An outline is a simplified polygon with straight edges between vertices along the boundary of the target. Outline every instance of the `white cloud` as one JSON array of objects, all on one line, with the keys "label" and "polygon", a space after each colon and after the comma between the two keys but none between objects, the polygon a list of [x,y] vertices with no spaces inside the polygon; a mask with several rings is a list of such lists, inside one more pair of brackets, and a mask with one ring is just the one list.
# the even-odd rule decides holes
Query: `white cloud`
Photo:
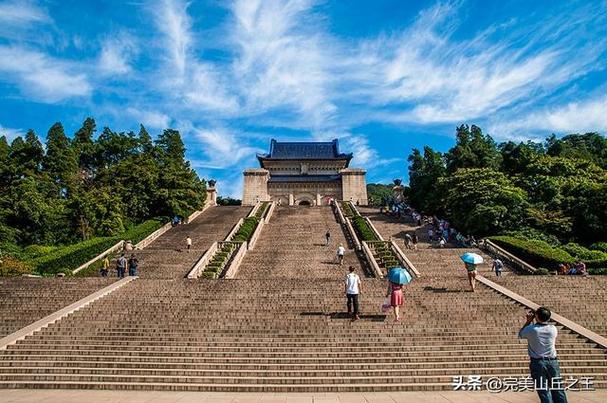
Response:
[{"label": "white cloud", "polygon": [[130,35],[124,32],[115,34],[111,37],[107,38],[102,41],[101,52],[99,58],[99,67],[102,73],[108,75],[122,75],[132,72],[131,62],[133,62],[138,52],[138,48],[135,39]]},{"label": "white cloud", "polygon": [[515,119],[502,120],[492,122],[490,130],[496,134],[498,138],[512,138],[512,136],[518,136],[524,139],[537,139],[536,133],[549,131],[559,133],[594,132],[607,132],[607,96],[603,96],[581,102],[574,102],[526,114],[521,114]]},{"label": "white cloud", "polygon": [[164,36],[164,45],[168,55],[168,59],[175,70],[177,79],[182,79],[185,73],[189,49],[192,39],[191,30],[191,20],[187,12],[189,3],[181,0],[161,0],[155,10],[156,22],[156,26]]},{"label": "white cloud", "polygon": [[303,0],[279,1],[275,0],[238,0],[233,3],[234,26],[230,28],[238,56],[233,66],[240,93],[245,100],[247,111],[252,114],[262,114],[274,109],[294,108],[309,127],[319,127],[336,111],[336,107],[331,100],[330,91],[331,78],[329,62],[333,59],[327,50],[330,46],[329,39],[322,35],[310,12],[315,2]]},{"label": "white cloud", "polygon": [[18,26],[23,24],[36,23],[50,23],[52,20],[46,11],[31,1],[25,1],[7,1],[0,3],[0,25],[9,25]]},{"label": "white cloud", "polygon": [[5,127],[4,126],[0,124],[0,137],[5,135],[9,144],[17,137],[21,136],[25,136],[25,132],[23,131],[24,130]]},{"label": "white cloud", "polygon": [[259,149],[247,145],[244,134],[237,134],[224,128],[210,129],[194,129],[194,139],[188,143],[194,143],[200,151],[206,155],[206,160],[197,159],[197,167],[220,169],[230,168],[238,165],[242,160],[247,158],[251,159]]},{"label": "white cloud", "polygon": [[55,103],[69,98],[87,96],[91,94],[92,88],[86,75],[76,63],[53,58],[41,52],[13,46],[0,46],[0,72],[4,72],[3,79],[17,86],[27,95],[41,101]]},{"label": "white cloud", "polygon": [[130,107],[125,111],[131,115],[147,128],[158,129],[166,129],[170,127],[171,119],[168,115],[157,111],[146,110],[142,110],[132,107]]}]

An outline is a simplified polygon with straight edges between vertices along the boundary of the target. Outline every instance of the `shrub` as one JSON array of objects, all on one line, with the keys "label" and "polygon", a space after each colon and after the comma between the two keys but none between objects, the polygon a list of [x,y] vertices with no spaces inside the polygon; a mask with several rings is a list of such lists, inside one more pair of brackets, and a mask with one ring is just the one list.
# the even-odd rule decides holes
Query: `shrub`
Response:
[{"label": "shrub", "polygon": [[[161,221],[157,219],[152,219],[133,227],[118,236],[94,238],[75,244],[64,247],[55,248],[52,252],[43,255],[31,260],[32,264],[40,274],[47,275],[51,275],[60,272],[68,273],[77,268],[116,244],[121,240],[131,240],[134,244],[140,241],[159,228],[163,225]],[[88,267],[83,275],[95,275],[100,265],[93,265],[89,270]]]},{"label": "shrub", "polygon": [[539,268],[534,272],[531,274],[536,275],[546,275],[550,274],[550,271],[548,269],[544,268]]},{"label": "shrub", "polygon": [[353,226],[360,238],[364,241],[374,241],[378,240],[375,234],[369,226],[365,219],[361,216],[355,216],[352,220]]},{"label": "shrub", "polygon": [[530,240],[507,236],[495,236],[488,238],[492,241],[531,265],[537,267],[546,267],[550,269],[556,269],[560,263],[573,263],[576,259],[565,251],[559,248],[553,247],[544,241],[538,240]]},{"label": "shrub", "polygon": [[607,259],[599,259],[595,260],[592,260],[584,261],[585,264],[588,269],[592,268],[594,269],[603,268],[607,267]]},{"label": "shrub", "polygon": [[244,219],[240,227],[234,235],[231,240],[235,242],[244,242],[249,240],[256,228],[258,224],[259,220],[257,217],[253,216],[254,217],[248,217]]},{"label": "shrub", "polygon": [[206,271],[201,273],[201,277],[211,279],[216,279],[218,278],[218,274],[214,272]]},{"label": "shrub", "polygon": [[592,244],[590,247],[591,250],[596,250],[601,251],[607,253],[607,242],[599,242]]},{"label": "shrub", "polygon": [[23,256],[29,260],[41,257],[41,256],[49,254],[53,252],[58,249],[56,246],[32,245],[29,245],[23,249]]},{"label": "shrub", "polygon": [[605,268],[594,268],[588,269],[588,273],[592,275],[607,275],[607,267],[603,267]]},{"label": "shrub", "polygon": [[602,260],[607,259],[607,253],[597,250],[591,250],[584,247],[578,244],[574,243],[568,243],[560,248],[564,250],[574,257],[578,259],[586,261],[595,260]]},{"label": "shrub", "polygon": [[0,276],[19,276],[32,273],[32,267],[27,263],[16,258],[12,256],[5,256],[0,259]]},{"label": "shrub", "polygon": [[502,234],[518,238],[530,240],[541,240],[546,242],[550,245],[554,247],[559,247],[560,243],[557,237],[553,235],[547,234],[541,231],[534,228],[528,227],[521,227],[520,229],[505,232]]}]

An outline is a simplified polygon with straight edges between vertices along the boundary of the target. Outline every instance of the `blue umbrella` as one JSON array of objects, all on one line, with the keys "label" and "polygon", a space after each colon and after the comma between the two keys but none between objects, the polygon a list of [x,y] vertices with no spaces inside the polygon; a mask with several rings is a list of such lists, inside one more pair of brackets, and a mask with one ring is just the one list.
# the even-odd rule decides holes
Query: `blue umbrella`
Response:
[{"label": "blue umbrella", "polygon": [[475,265],[483,263],[484,261],[483,257],[475,253],[468,252],[461,256],[460,258],[466,263]]},{"label": "blue umbrella", "polygon": [[387,277],[389,281],[396,284],[400,284],[404,285],[408,284],[413,280],[409,272],[400,267],[396,267],[391,269],[390,269]]}]

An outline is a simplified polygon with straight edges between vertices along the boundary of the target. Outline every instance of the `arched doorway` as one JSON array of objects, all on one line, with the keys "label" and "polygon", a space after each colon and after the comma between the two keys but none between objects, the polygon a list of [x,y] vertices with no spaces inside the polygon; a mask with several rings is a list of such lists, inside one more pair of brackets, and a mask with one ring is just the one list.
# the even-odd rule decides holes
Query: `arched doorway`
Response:
[{"label": "arched doorway", "polygon": [[311,205],[310,201],[306,200],[301,200],[303,201],[299,201],[298,205],[302,206],[306,206],[310,207]]}]

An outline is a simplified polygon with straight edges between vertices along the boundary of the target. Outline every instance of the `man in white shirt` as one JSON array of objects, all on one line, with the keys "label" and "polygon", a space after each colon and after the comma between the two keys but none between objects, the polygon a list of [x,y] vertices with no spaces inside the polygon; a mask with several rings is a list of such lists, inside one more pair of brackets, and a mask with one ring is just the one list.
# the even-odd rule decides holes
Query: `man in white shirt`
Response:
[{"label": "man in white shirt", "polygon": [[359,319],[359,309],[358,296],[361,290],[361,286],[360,277],[353,271],[355,270],[354,266],[349,266],[349,273],[346,277],[345,286],[345,291],[347,299],[347,303],[348,315],[352,314],[352,321],[355,321]]},{"label": "man in white shirt", "polygon": [[187,252],[189,253],[191,249],[192,245],[192,240],[189,235],[186,239]]},{"label": "man in white shirt", "polygon": [[343,245],[344,244],[340,244],[337,250],[337,255],[338,263],[340,266],[342,265],[345,253],[345,249]]},{"label": "man in white shirt", "polygon": [[[528,340],[528,353],[530,357],[530,368],[531,376],[535,382],[535,388],[542,403],[567,403],[567,397],[563,389],[564,383],[560,374],[560,370],[555,345],[557,334],[557,328],[553,325],[548,323],[551,313],[546,307],[541,307],[535,312],[529,312],[526,318],[526,322],[519,332],[519,338]],[[534,318],[536,323],[532,324]]]}]

